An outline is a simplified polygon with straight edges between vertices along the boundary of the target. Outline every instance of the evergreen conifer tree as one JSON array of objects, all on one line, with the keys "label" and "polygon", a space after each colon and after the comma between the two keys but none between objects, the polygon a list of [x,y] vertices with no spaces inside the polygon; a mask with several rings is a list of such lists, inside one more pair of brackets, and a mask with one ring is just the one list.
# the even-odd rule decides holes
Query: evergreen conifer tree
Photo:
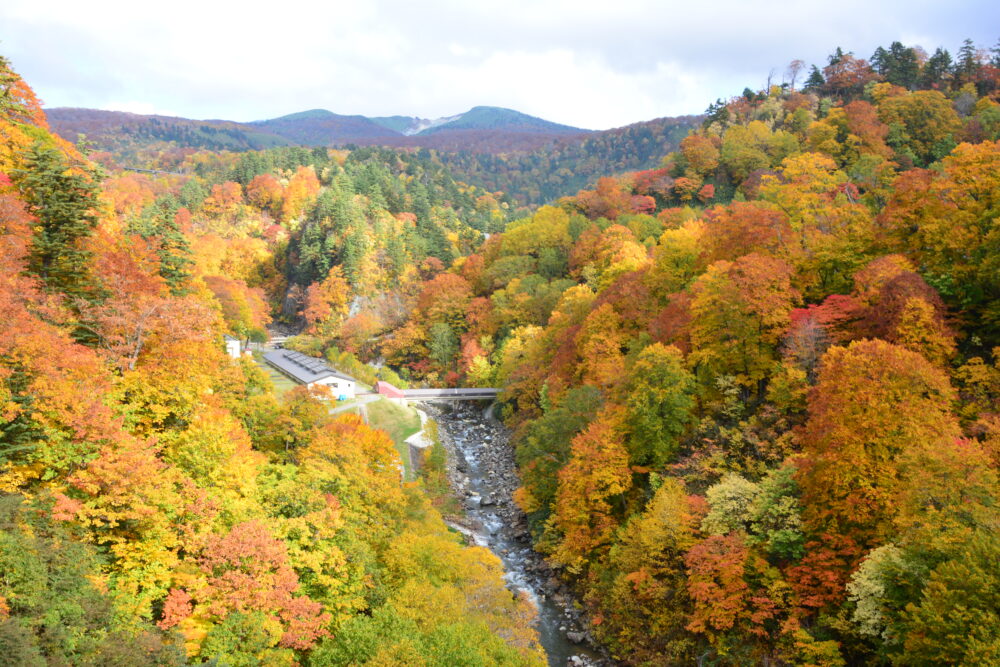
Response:
[{"label": "evergreen conifer tree", "polygon": [[813,65],[804,85],[804,90],[819,90],[825,83],[825,79],[817,66]]},{"label": "evergreen conifer tree", "polygon": [[96,225],[97,186],[87,170],[70,165],[59,150],[39,143],[33,145],[24,155],[25,168],[12,171],[13,179],[30,211],[37,219],[29,255],[28,272],[42,280],[47,290],[76,298],[92,296],[89,272],[91,253],[84,247],[83,241],[91,235]]}]

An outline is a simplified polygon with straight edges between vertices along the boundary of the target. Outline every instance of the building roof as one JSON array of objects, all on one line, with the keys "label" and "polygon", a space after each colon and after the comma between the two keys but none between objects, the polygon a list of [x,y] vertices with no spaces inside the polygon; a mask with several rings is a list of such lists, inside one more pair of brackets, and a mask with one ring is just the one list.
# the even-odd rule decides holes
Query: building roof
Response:
[{"label": "building roof", "polygon": [[303,384],[308,384],[331,377],[348,381],[355,382],[353,378],[337,371],[321,359],[290,350],[280,349],[266,352],[264,358],[266,362]]}]

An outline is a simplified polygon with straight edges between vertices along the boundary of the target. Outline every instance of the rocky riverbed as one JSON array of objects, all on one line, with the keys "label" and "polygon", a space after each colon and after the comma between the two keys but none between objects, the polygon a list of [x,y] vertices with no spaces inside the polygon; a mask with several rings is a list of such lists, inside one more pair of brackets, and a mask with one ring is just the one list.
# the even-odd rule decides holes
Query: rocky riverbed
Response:
[{"label": "rocky riverbed", "polygon": [[532,549],[525,516],[513,501],[512,494],[520,484],[509,439],[509,432],[498,422],[483,416],[482,410],[476,403],[451,405],[431,404],[425,409],[438,422],[441,439],[448,453],[448,475],[453,489],[465,511],[464,516],[452,518],[451,526],[464,534],[470,542],[489,548],[503,561],[509,588],[528,593],[538,608],[538,628],[542,644],[553,667],[578,666],[605,666],[617,664],[599,650],[587,628],[587,622],[577,607],[572,593],[540,555]]}]

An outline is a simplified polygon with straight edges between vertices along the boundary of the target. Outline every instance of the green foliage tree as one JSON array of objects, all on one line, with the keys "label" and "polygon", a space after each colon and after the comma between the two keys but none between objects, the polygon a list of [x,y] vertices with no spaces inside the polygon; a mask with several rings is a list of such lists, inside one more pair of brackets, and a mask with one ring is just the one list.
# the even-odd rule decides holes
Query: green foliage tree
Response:
[{"label": "green foliage tree", "polygon": [[825,80],[822,73],[816,65],[812,65],[808,76],[803,87],[804,90],[819,90],[824,86]]},{"label": "green foliage tree", "polygon": [[142,238],[154,240],[160,263],[160,274],[166,282],[174,296],[181,296],[186,293],[191,274],[191,266],[193,262],[192,249],[179,221],[180,204],[174,196],[163,196],[144,209],[139,219],[132,223],[132,227]]},{"label": "green foliage tree", "polygon": [[89,265],[91,254],[84,246],[85,239],[91,235],[96,225],[97,186],[89,174],[80,167],[72,165],[54,148],[37,143],[24,156],[25,167],[13,171],[13,178],[30,211],[37,219],[28,262],[28,271],[40,278],[49,291],[61,293],[73,298],[86,297],[92,290]]},{"label": "green foliage tree", "polygon": [[0,646],[4,650],[2,660],[21,665],[86,664],[183,665],[183,651],[175,638],[169,638],[146,622],[131,624],[120,618],[114,599],[94,583],[104,562],[95,549],[80,542],[72,532],[48,516],[49,508],[26,505],[20,496],[7,495],[0,497],[0,607]]},{"label": "green foliage tree", "polygon": [[691,309],[694,319],[691,334],[693,349],[689,359],[705,388],[714,388],[716,379],[724,375],[734,375],[744,390],[745,398],[762,395],[768,378],[775,367],[777,345],[789,322],[789,313],[795,297],[790,280],[790,269],[785,263],[768,255],[750,254],[733,262],[723,261],[714,263],[692,286],[694,296]]},{"label": "green foliage tree", "polygon": [[939,47],[935,51],[928,59],[921,71],[921,83],[924,87],[933,88],[943,87],[947,81],[952,72],[953,66],[951,55],[948,51]]},{"label": "green foliage tree", "polygon": [[746,533],[752,516],[752,508],[759,491],[758,485],[732,472],[707,490],[706,494],[709,510],[701,524],[702,532],[713,535],[725,535],[735,532]]},{"label": "green foliage tree", "polygon": [[458,339],[451,327],[445,322],[436,322],[430,327],[428,344],[431,354],[431,358],[443,367],[449,367],[458,351]]},{"label": "green foliage tree", "polygon": [[932,571],[919,600],[909,604],[902,620],[903,648],[898,660],[902,663],[930,665],[988,665],[1000,661],[1000,573],[996,567],[1000,554],[1000,539],[993,529],[979,532],[950,559],[940,564]]},{"label": "green foliage tree", "polygon": [[255,611],[247,613],[237,612],[231,614],[210,629],[201,648],[202,655],[219,663],[239,667],[255,667],[259,665],[294,665],[294,654],[289,650],[276,647],[281,635],[281,627],[261,612]]},{"label": "green foliage tree", "polygon": [[656,343],[644,349],[629,370],[625,386],[628,430],[627,445],[633,464],[657,468],[671,461],[677,451],[679,440],[691,422],[695,398],[695,379],[686,368],[682,353],[675,347]]},{"label": "green foliage tree", "polygon": [[971,39],[966,38],[963,43],[958,52],[958,57],[955,67],[956,74],[962,82],[972,82],[981,66],[978,57],[977,50],[974,43]]},{"label": "green foliage tree", "polygon": [[879,106],[879,118],[891,128],[887,141],[898,153],[911,156],[916,166],[926,166],[948,154],[956,144],[955,136],[961,128],[961,123],[950,101],[938,91],[918,91],[911,94],[886,98]]},{"label": "green foliage tree", "polygon": [[786,464],[779,468],[771,470],[759,484],[759,491],[750,507],[749,543],[758,545],[771,556],[780,560],[789,561],[802,557],[804,550],[805,535],[802,528],[800,491],[796,478],[796,469],[794,465]]},{"label": "green foliage tree", "polygon": [[520,497],[524,500],[531,499],[526,503],[522,502],[522,507],[528,512],[529,520],[534,527],[542,524],[548,517],[556,495],[558,478],[556,474],[568,461],[572,439],[583,430],[600,410],[604,401],[602,394],[596,387],[584,385],[570,389],[557,405],[547,406],[540,418],[529,423],[522,434],[515,435],[516,457],[520,470],[523,487]]}]

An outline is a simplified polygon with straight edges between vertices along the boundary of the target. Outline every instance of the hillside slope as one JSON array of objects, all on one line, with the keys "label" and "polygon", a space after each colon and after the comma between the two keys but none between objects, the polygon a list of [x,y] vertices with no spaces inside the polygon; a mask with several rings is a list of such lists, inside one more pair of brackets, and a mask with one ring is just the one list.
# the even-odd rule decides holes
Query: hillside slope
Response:
[{"label": "hillside slope", "polygon": [[243,151],[290,145],[319,146],[367,145],[438,150],[440,158],[462,180],[489,190],[506,192],[522,205],[536,205],[575,193],[602,175],[656,167],[662,156],[676,149],[679,141],[700,122],[700,117],[660,118],[606,131],[593,132],[574,128],[498,107],[476,107],[466,113],[446,119],[431,120],[405,116],[372,118],[334,114],[321,108],[245,124],[227,121],[201,121],[88,109],[55,108],[47,111],[54,131],[71,142],[83,133],[100,150],[109,152],[117,163],[134,167],[152,166],[156,154],[179,148]]},{"label": "hillside slope", "polygon": [[513,110],[499,107],[477,106],[467,112],[445,122],[427,128],[419,132],[417,136],[427,136],[443,132],[459,130],[502,130],[523,133],[562,134],[575,134],[588,133],[589,131],[548,121]]},{"label": "hillside slope", "polygon": [[78,134],[85,134],[103,149],[120,152],[161,141],[172,142],[181,147],[238,150],[255,149],[278,145],[335,146],[352,143],[363,144],[409,145],[436,148],[455,142],[455,136],[442,141],[432,137],[437,134],[461,132],[459,142],[462,148],[475,145],[478,132],[482,132],[503,151],[513,147],[502,139],[509,136],[515,145],[520,145],[518,138],[526,134],[550,137],[588,133],[588,131],[559,124],[508,109],[479,106],[461,114],[435,119],[426,119],[410,116],[370,117],[338,114],[324,109],[312,109],[275,118],[244,123],[224,120],[202,120],[81,108],[56,108],[45,110],[55,131],[68,140],[75,140]]},{"label": "hillside slope", "polygon": [[[450,386],[502,387],[499,412],[511,429],[522,486],[513,496],[527,515],[534,545],[585,603],[594,633],[624,665],[950,665],[996,664],[1000,639],[1000,609],[997,605],[1000,507],[1000,243],[1000,59],[947,73],[875,66],[837,50],[800,92],[773,87],[713,105],[709,118],[654,170],[597,179],[596,186],[514,221],[446,272],[426,279],[408,319],[370,353],[415,381]],[[526,184],[552,176],[553,163],[523,163]],[[896,43],[888,48],[918,64],[917,54]]]},{"label": "hillside slope", "polygon": [[313,146],[324,146],[342,143],[391,138],[401,134],[360,115],[340,115],[320,108],[262,121],[253,121],[250,125],[284,138],[295,144]]},{"label": "hillside slope", "polygon": [[[198,664],[267,665],[454,664],[458,654],[470,664],[540,667],[547,663],[532,622],[535,612],[529,600],[511,596],[500,560],[484,548],[464,545],[419,483],[401,483],[402,462],[391,437],[352,414],[334,415],[310,388],[278,390],[249,356],[231,360],[223,350],[223,335],[263,341],[273,307],[289,301],[319,333],[343,330],[329,316],[346,319],[351,295],[370,285],[403,290],[455,255],[468,253],[482,235],[461,220],[503,215],[488,195],[429,174],[390,152],[288,149],[243,153],[184,150],[179,175],[99,169],[69,142],[52,134],[35,95],[0,55],[0,425],[0,648],[1,664],[175,666]],[[225,180],[235,161],[266,156],[276,159],[246,184]],[[374,369],[358,362],[349,372],[374,383]],[[200,128],[162,118],[171,131],[198,133]],[[302,283],[288,290],[285,257]],[[461,194],[476,211],[451,207]]]},{"label": "hillside slope", "polygon": [[102,150],[124,155],[158,143],[168,143],[183,147],[213,150],[256,150],[292,144],[289,140],[268,131],[244,124],[222,120],[194,120],[186,118],[81,108],[54,108],[45,111],[51,127],[55,133],[69,141],[76,141],[79,134],[84,134]]},{"label": "hillside slope", "polygon": [[661,118],[601,132],[560,137],[524,151],[503,152],[486,150],[453,150],[440,154],[441,159],[458,178],[493,191],[502,191],[517,201],[529,205],[539,205],[572,194],[594,183],[601,176],[653,168],[659,165],[664,155],[676,150],[681,140],[703,120],[699,115],[671,118]]}]

